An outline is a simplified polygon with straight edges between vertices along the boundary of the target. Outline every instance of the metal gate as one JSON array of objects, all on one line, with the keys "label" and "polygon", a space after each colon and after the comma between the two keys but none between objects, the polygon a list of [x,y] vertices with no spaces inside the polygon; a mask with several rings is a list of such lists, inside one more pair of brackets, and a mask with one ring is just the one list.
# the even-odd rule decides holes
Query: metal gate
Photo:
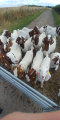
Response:
[{"label": "metal gate", "polygon": [[51,111],[60,110],[60,106],[59,106],[55,103],[40,93],[25,83],[16,77],[6,70],[4,68],[0,67],[0,76],[2,76],[4,78],[13,85],[21,91],[32,100],[36,102],[38,105],[39,103],[39,105],[43,110],[44,111],[49,111],[47,112]]}]

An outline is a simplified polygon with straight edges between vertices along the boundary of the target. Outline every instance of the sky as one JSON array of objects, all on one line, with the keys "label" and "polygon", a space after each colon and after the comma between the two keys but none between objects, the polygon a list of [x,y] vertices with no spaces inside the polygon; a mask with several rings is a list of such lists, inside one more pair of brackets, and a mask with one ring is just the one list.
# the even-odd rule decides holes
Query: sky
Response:
[{"label": "sky", "polygon": [[39,5],[48,6],[54,6],[58,4],[60,4],[60,0],[0,0],[0,7],[14,7],[24,5],[38,5],[41,6]]}]

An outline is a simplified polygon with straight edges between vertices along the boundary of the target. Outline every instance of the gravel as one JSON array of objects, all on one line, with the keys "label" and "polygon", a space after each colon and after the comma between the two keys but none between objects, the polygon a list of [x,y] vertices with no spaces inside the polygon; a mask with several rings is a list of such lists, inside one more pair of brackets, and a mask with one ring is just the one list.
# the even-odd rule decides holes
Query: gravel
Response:
[{"label": "gravel", "polygon": [[42,14],[36,19],[33,21],[31,21],[33,22],[26,27],[30,28],[34,28],[34,26],[36,26],[41,27],[45,25],[49,25],[54,26],[54,21],[51,10],[48,10],[46,11]]}]

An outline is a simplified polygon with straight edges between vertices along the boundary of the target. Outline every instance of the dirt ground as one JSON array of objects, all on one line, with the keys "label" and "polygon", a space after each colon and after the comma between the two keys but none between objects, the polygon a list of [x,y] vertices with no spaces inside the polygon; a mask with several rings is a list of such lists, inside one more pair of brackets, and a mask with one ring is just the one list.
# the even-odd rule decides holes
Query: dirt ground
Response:
[{"label": "dirt ground", "polygon": [[26,27],[30,28],[34,28],[34,26],[36,26],[41,27],[45,25],[49,25],[54,26],[54,19],[52,15],[51,10],[48,10],[46,11],[42,14],[36,19],[33,21],[31,21],[33,22]]},{"label": "dirt ground", "polygon": [[[40,112],[41,109],[37,104],[32,101],[27,97],[20,91],[5,80],[1,77],[0,78],[0,107],[4,108],[3,109],[3,111],[1,115],[0,116],[1,117],[7,114],[15,111],[30,112]],[[60,105],[60,98],[57,97],[58,91],[58,90],[60,87],[60,67],[57,71],[53,70],[50,71],[52,76],[50,80],[49,81],[44,83],[44,85],[43,90],[40,86],[40,84],[38,81],[37,83],[35,86],[31,86],[34,88],[38,91],[42,93],[42,94],[46,96],[55,102],[59,105]],[[48,24],[52,26],[54,26],[54,20],[52,15],[51,10],[47,10],[49,11],[46,11],[42,14],[29,25],[26,27],[31,28],[32,28],[36,25],[40,27],[44,25]],[[58,39],[57,41],[57,46],[56,51],[60,52],[60,42]]]}]

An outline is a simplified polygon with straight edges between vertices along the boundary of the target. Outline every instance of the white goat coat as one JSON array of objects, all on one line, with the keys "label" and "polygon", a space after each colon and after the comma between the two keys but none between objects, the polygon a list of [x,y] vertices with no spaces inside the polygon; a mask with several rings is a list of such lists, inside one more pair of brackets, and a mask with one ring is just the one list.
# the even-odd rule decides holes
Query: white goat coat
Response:
[{"label": "white goat coat", "polygon": [[33,62],[31,68],[32,68],[37,71],[38,71],[40,67],[43,60],[43,53],[41,49],[36,53],[36,55],[33,60]]},{"label": "white goat coat", "polygon": [[46,35],[44,31],[41,35],[40,33],[39,39],[39,43],[38,44],[40,48],[43,44],[43,41],[42,43],[43,39],[47,36]]},{"label": "white goat coat", "polygon": [[1,35],[0,38],[3,44],[6,44],[7,40],[7,37],[3,35]]},{"label": "white goat coat", "polygon": [[37,73],[38,73],[37,76],[37,78],[36,79],[41,82],[41,87],[43,87],[43,82],[49,80],[49,79],[51,76],[49,72],[50,66],[50,59],[47,55],[43,60],[41,65]]},{"label": "white goat coat", "polygon": [[[50,68],[55,68],[56,71],[59,67],[60,55],[60,53],[56,52],[51,54],[50,55],[51,63],[50,64]],[[59,56],[59,58],[57,62],[56,63],[55,65],[53,60],[52,62],[52,58],[53,59],[58,56]]]},{"label": "white goat coat", "polygon": [[26,27],[22,27],[24,28],[21,30],[27,31],[28,31],[28,32],[33,30],[34,29],[30,29]]},{"label": "white goat coat", "polygon": [[19,37],[24,37],[26,40],[27,33],[29,32],[22,30],[18,30],[18,33]]},{"label": "white goat coat", "polygon": [[[43,41],[42,43],[43,39],[47,36],[46,35],[44,31],[43,33],[39,35],[39,40],[37,45],[33,44],[34,48],[38,48],[38,49],[43,45]],[[36,36],[35,34],[34,37]],[[33,40],[32,41],[33,43]]]},{"label": "white goat coat", "polygon": [[52,37],[57,36],[56,29],[56,27],[52,27],[48,25],[45,29],[46,35],[51,35]]},{"label": "white goat coat", "polygon": [[18,30],[13,30],[13,34],[12,32],[11,35],[12,40],[18,39],[16,38],[19,37]]},{"label": "white goat coat", "polygon": [[29,51],[27,51],[24,57],[20,63],[18,64],[22,66],[21,67],[24,72],[27,71],[28,66],[31,64],[33,57],[33,50],[32,49]]},{"label": "white goat coat", "polygon": [[18,34],[20,37],[24,37],[25,39],[29,39],[30,38],[29,33],[32,29],[29,29],[26,27],[25,26],[22,30],[18,29]]},{"label": "white goat coat", "polygon": [[18,63],[22,57],[21,49],[19,45],[16,43],[12,45],[10,52],[9,51],[6,55],[10,58],[13,63]]},{"label": "white goat coat", "polygon": [[46,31],[45,30],[44,26],[43,25],[39,30],[41,34]]},{"label": "white goat coat", "polygon": [[[33,62],[31,68],[34,68],[32,69],[36,70],[36,73],[38,71],[43,60],[43,56],[42,47],[36,54],[36,55],[33,60]],[[29,83],[30,79],[28,75],[27,76],[26,74],[26,79]]]},{"label": "white goat coat", "polygon": [[23,53],[24,52],[28,52],[26,51],[31,50],[31,48],[33,45],[33,43],[31,41],[31,36],[24,44],[24,49],[22,48]]}]

